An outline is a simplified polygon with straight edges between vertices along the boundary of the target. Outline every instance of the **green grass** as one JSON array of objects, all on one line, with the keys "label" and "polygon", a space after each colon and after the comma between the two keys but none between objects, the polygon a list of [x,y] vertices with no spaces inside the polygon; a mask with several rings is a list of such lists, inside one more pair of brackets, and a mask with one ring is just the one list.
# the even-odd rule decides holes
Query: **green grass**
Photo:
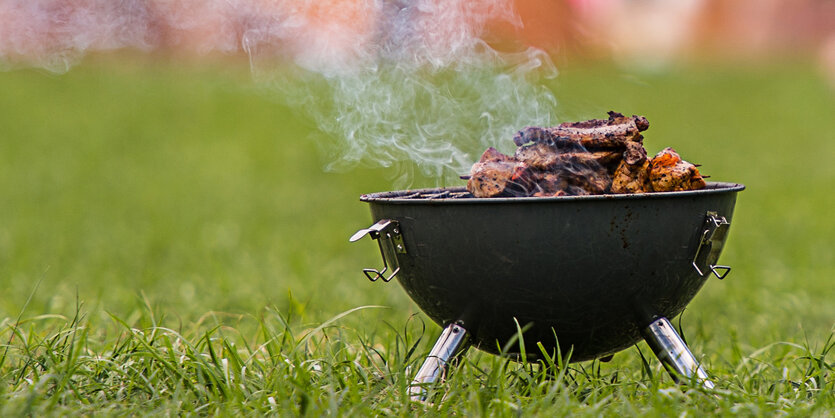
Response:
[{"label": "green grass", "polygon": [[[607,109],[646,115],[652,123],[645,142],[650,153],[671,145],[717,180],[744,183],[722,262],[734,266],[728,280],[711,280],[684,313],[680,326],[717,384],[716,391],[676,387],[643,343],[616,356],[611,363],[588,362],[561,367],[559,359],[526,365],[471,350],[454,375],[435,391],[445,402],[409,404],[405,387],[439,332],[395,284],[369,283],[359,271],[380,261],[371,241],[348,245],[347,237],[371,220],[359,194],[392,188],[385,170],[359,169],[345,173],[323,173],[323,156],[309,138],[314,129],[309,121],[252,85],[246,68],[236,63],[170,63],[123,57],[94,60],[59,77],[31,70],[0,73],[0,409],[1,415],[128,414],[321,414],[556,415],[808,415],[831,416],[835,407],[835,285],[835,219],[829,214],[835,203],[835,92],[804,63],[746,67],[686,67],[655,74],[636,74],[603,65],[565,65],[553,86],[565,120],[601,117]],[[432,179],[418,178],[414,186],[432,185]]]}]

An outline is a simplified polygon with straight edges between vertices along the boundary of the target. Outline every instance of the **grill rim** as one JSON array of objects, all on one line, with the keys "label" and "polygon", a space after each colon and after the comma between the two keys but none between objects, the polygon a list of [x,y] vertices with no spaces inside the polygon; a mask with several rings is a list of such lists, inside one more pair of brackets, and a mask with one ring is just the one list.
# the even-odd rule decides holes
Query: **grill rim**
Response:
[{"label": "grill rim", "polygon": [[445,192],[456,193],[466,192],[466,187],[430,188],[379,192],[360,195],[360,201],[367,202],[419,205],[458,204],[524,204],[546,202],[571,202],[591,200],[605,200],[660,199],[674,197],[683,197],[696,195],[736,192],[746,189],[743,184],[727,182],[707,182],[706,188],[697,190],[666,192],[658,192],[635,194],[608,194],[579,196],[539,197],[510,197],[488,198],[463,197],[447,198],[410,198],[404,197],[416,194],[436,194]]}]

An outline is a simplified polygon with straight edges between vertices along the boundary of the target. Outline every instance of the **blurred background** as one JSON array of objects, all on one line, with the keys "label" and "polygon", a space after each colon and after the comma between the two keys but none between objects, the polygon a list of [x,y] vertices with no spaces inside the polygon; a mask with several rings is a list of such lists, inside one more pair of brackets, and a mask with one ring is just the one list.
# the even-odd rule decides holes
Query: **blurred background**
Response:
[{"label": "blurred background", "polygon": [[[705,58],[742,60],[805,56],[810,58],[831,80],[835,77],[835,4],[828,0],[742,0],[738,1],[704,0],[684,0],[672,2],[657,0],[516,0],[505,2],[479,0],[471,3],[477,8],[511,7],[515,12],[511,18],[502,13],[493,13],[484,37],[496,43],[519,42],[541,48],[559,57],[613,59],[620,63],[653,68],[677,60]],[[335,0],[325,4],[309,1],[294,2],[261,0],[241,1],[204,1],[126,0],[115,4],[98,0],[40,1],[29,2],[10,0],[0,5],[0,57],[7,63],[38,64],[59,71],[76,55],[87,50],[107,50],[126,47],[184,55],[200,55],[208,52],[241,53],[270,37],[270,30],[288,26],[304,36],[295,37],[281,36],[289,48],[317,48],[333,55],[345,54],[375,35],[386,18],[380,3],[367,0]]]},{"label": "blurred background", "polygon": [[[401,170],[409,173],[406,187],[434,186],[439,181],[427,170],[361,160],[337,171],[323,169],[347,149],[327,121],[343,122],[352,109],[386,108],[392,102],[363,95],[363,77],[339,78],[357,66],[376,75],[375,56],[458,70],[449,51],[480,57],[467,72],[496,57],[528,70],[514,82],[534,84],[531,94],[546,111],[542,119],[554,122],[604,117],[607,110],[645,115],[651,123],[645,143],[650,154],[670,145],[716,180],[745,183],[722,262],[735,267],[727,281],[710,281],[683,317],[697,342],[693,351],[718,354],[713,363],[735,359],[729,341],[751,350],[778,341],[822,341],[831,335],[835,308],[831,278],[835,276],[835,220],[828,212],[835,203],[835,88],[835,2],[826,0],[621,0],[420,2],[427,16],[417,35],[392,31],[401,22],[390,14],[410,3],[357,0],[308,1],[100,0],[26,1],[0,1],[0,97],[0,318],[16,318],[22,311],[44,323],[71,316],[81,304],[93,323],[109,323],[108,312],[132,322],[148,306],[180,327],[214,321],[244,323],[269,306],[304,324],[318,323],[359,305],[383,305],[388,310],[359,312],[354,325],[388,321],[398,330],[417,309],[395,284],[368,283],[360,269],[380,263],[376,248],[370,241],[348,245],[348,237],[371,220],[358,195],[402,186]],[[388,46],[405,44],[420,38],[419,54],[392,54]],[[496,83],[480,89],[476,78],[472,103],[484,104]],[[389,148],[359,142],[359,152],[395,155]],[[402,125],[420,125],[422,109],[411,109]],[[471,164],[485,145],[477,142],[462,159]],[[324,87],[307,82],[308,72],[329,81]],[[481,42],[450,43],[460,40],[482,40],[497,53],[484,54]],[[549,59],[560,75],[537,78],[537,71],[549,72]],[[392,42],[379,44],[380,33],[399,33]],[[467,117],[446,111],[430,114],[462,119]],[[359,138],[371,128],[364,126],[349,132]],[[384,125],[375,115],[358,123]],[[340,91],[346,79],[361,87]],[[387,86],[402,85],[396,72]]]}]

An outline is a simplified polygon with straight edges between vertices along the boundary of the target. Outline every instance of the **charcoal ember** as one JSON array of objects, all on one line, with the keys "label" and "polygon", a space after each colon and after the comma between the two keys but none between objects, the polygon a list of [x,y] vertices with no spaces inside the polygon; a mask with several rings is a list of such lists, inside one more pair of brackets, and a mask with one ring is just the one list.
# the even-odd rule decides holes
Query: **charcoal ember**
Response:
[{"label": "charcoal ember", "polygon": [[649,161],[649,180],[652,190],[656,192],[694,190],[704,188],[706,184],[697,167],[689,162],[682,160],[678,153],[673,149],[668,147],[661,151]]}]

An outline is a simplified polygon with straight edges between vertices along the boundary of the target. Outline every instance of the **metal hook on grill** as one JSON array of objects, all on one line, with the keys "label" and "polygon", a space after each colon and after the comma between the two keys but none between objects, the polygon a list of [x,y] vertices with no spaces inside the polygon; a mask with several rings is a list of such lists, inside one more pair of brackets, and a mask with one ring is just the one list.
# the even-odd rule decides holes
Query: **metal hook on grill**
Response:
[{"label": "metal hook on grill", "polygon": [[692,262],[693,266],[700,276],[705,276],[708,272],[713,273],[719,280],[724,279],[731,270],[730,266],[719,265],[715,264],[718,260],[719,255],[725,242],[730,224],[724,216],[720,216],[716,211],[708,211],[706,214],[704,229],[701,235],[699,244]]},{"label": "metal hook on grill", "polygon": [[[400,266],[396,254],[406,254],[406,249],[402,237],[398,221],[386,219],[382,219],[368,228],[362,229],[356,232],[348,241],[355,242],[368,235],[378,242],[384,267],[380,270],[369,268],[364,268],[363,272],[369,280],[373,282],[382,279],[385,283],[390,281],[400,272]],[[387,277],[386,274],[389,270],[391,266],[391,272]]]}]

